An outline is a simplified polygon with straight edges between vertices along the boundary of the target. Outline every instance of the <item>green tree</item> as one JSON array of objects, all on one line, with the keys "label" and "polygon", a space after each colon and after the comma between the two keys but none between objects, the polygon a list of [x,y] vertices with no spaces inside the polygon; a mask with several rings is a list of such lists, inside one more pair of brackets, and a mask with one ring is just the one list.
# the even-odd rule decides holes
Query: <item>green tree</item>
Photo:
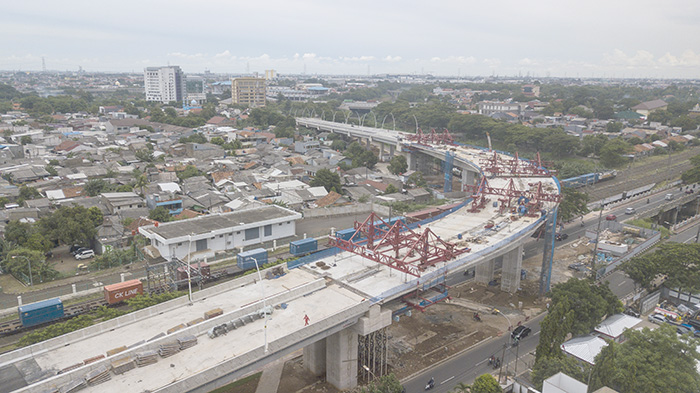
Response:
[{"label": "green tree", "polygon": [[147,149],[139,149],[141,150],[137,150],[134,154],[140,161],[149,163],[154,161],[154,157],[152,153],[152,152]]},{"label": "green tree", "polygon": [[20,141],[21,145],[31,144],[32,143],[32,139],[31,136],[25,135],[20,138]]},{"label": "green tree", "polygon": [[42,197],[40,193],[36,188],[28,186],[21,186],[19,190],[18,203],[21,204],[26,200],[30,200],[40,198]]},{"label": "green tree", "polygon": [[407,180],[408,184],[410,185],[414,185],[417,187],[423,187],[427,184],[423,177],[422,173],[420,172],[415,172],[409,176]]},{"label": "green tree", "polygon": [[159,206],[149,212],[149,219],[155,220],[161,222],[167,222],[172,220],[172,216],[168,213],[170,212],[163,206]]},{"label": "green tree", "polygon": [[399,190],[392,184],[388,184],[384,192],[385,195],[391,194],[399,192]]},{"label": "green tree", "polygon": [[406,157],[402,155],[395,155],[391,160],[389,164],[388,169],[392,174],[398,175],[405,172],[408,168]]},{"label": "green tree", "polygon": [[62,206],[50,215],[42,218],[37,222],[38,228],[45,237],[50,241],[54,243],[73,244],[82,244],[86,245],[91,243],[97,233],[96,227],[102,223],[102,214],[98,207],[87,209],[81,206],[76,206],[72,207]]},{"label": "green tree", "polygon": [[324,168],[317,171],[316,175],[310,184],[314,187],[323,186],[328,192],[333,191],[338,193],[342,193],[342,188],[340,180],[340,176],[336,173]]},{"label": "green tree", "polygon": [[177,173],[177,177],[181,180],[184,180],[191,177],[200,176],[203,174],[196,166],[192,165],[187,165],[184,170]]},{"label": "green tree", "polygon": [[531,373],[532,382],[540,391],[544,380],[560,372],[564,373],[569,376],[576,379],[581,382],[586,383],[590,371],[590,367],[587,363],[580,362],[574,358],[569,356],[549,356],[538,359],[535,364]]},{"label": "green tree", "polygon": [[571,278],[565,282],[554,285],[551,291],[552,306],[564,301],[568,301],[575,316],[570,332],[575,336],[590,333],[605,317],[624,311],[622,304],[606,285],[595,285],[587,280],[580,280],[575,278]]},{"label": "green tree", "polygon": [[602,163],[607,167],[617,167],[627,162],[629,159],[622,155],[628,154],[633,148],[626,142],[620,138],[615,138],[604,145],[600,150],[600,158]]},{"label": "green tree", "polygon": [[471,393],[502,393],[502,390],[497,380],[490,374],[484,374],[478,377],[477,377],[471,387]]},{"label": "green tree", "polygon": [[369,383],[367,386],[360,389],[360,393],[402,393],[403,388],[400,382],[396,376],[392,373],[376,379]]},{"label": "green tree", "polygon": [[623,124],[619,122],[608,122],[606,126],[606,131],[608,132],[615,133],[620,132],[623,128]]},{"label": "green tree", "polygon": [[355,168],[359,167],[364,166],[368,168],[372,168],[377,164],[378,160],[377,156],[371,151],[364,148],[357,142],[352,142],[348,147],[345,152],[345,156],[352,160],[352,167]]},{"label": "green tree", "polygon": [[589,198],[588,194],[585,193],[572,188],[563,187],[562,190],[562,200],[559,206],[559,217],[564,221],[568,221],[577,216],[585,214],[589,212],[587,205]]},{"label": "green tree", "polygon": [[621,393],[646,392],[700,392],[700,375],[696,370],[696,364],[700,359],[700,355],[697,350],[698,340],[685,336],[678,337],[673,326],[662,325],[653,330],[645,328],[640,331],[630,329],[625,332],[627,340],[621,344],[609,342],[596,357],[588,390],[592,391],[607,386]]},{"label": "green tree", "polygon": [[56,169],[53,165],[46,165],[44,169],[52,176],[57,176],[58,174],[57,170]]},{"label": "green tree", "polygon": [[700,244],[694,243],[670,243],[661,243],[653,253],[649,253],[632,258],[621,265],[621,269],[626,273],[638,284],[647,289],[652,289],[654,280],[658,277],[665,277],[665,285],[672,288],[677,287],[692,291],[700,291],[700,266],[697,262],[700,258]]},{"label": "green tree", "polygon": [[340,151],[344,151],[346,148],[346,142],[340,139],[335,139],[331,144],[330,148],[333,150]]},{"label": "green tree", "polygon": [[109,191],[111,184],[101,179],[94,179],[88,181],[83,188],[88,196],[95,196],[99,195],[103,192]]}]

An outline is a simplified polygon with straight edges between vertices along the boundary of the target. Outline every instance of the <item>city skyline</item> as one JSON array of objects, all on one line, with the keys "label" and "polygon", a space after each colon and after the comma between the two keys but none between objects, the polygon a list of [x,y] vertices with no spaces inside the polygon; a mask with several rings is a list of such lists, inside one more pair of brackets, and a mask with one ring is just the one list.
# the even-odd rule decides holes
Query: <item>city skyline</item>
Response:
[{"label": "city skyline", "polygon": [[685,0],[664,3],[626,0],[609,3],[597,1],[567,5],[552,1],[541,1],[533,4],[511,1],[489,4],[443,1],[430,3],[409,1],[399,3],[362,1],[335,4],[317,1],[289,2],[273,0],[263,3],[209,1],[200,5],[182,1],[138,3],[127,1],[112,9],[81,1],[47,2],[38,7],[33,3],[16,2],[5,6],[0,21],[0,31],[10,38],[0,51],[0,70],[39,71],[43,68],[60,71],[83,69],[94,72],[141,72],[149,66],[178,65],[187,73],[216,72],[238,74],[274,69],[281,74],[430,74],[444,76],[528,75],[536,77],[700,78],[700,4]]}]

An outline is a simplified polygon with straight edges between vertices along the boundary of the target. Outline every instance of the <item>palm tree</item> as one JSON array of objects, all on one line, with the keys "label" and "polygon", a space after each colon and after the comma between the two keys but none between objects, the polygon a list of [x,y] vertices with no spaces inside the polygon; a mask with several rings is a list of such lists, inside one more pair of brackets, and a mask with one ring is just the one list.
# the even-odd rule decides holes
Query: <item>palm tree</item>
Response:
[{"label": "palm tree", "polygon": [[143,192],[145,186],[148,185],[148,181],[146,175],[142,173],[136,180],[134,184],[134,188],[139,188],[141,192],[142,197],[144,193],[144,190]]},{"label": "palm tree", "polygon": [[459,384],[455,386],[455,393],[469,393],[471,388],[471,386],[464,383],[459,383]]}]

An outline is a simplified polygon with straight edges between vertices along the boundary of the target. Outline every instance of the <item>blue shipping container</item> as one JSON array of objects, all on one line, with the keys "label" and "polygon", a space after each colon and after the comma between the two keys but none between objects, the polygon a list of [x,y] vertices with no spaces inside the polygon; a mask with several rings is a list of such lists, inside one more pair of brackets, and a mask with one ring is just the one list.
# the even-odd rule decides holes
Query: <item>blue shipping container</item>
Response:
[{"label": "blue shipping container", "polygon": [[244,270],[253,269],[256,267],[256,259],[260,269],[268,260],[267,252],[264,248],[259,248],[251,250],[247,251],[237,254],[237,265],[240,269]]},{"label": "blue shipping container", "polygon": [[317,240],[313,238],[304,239],[295,241],[290,243],[290,253],[296,256],[306,254],[317,250]]},{"label": "blue shipping container", "polygon": [[23,326],[30,327],[55,320],[64,316],[64,311],[62,301],[58,298],[54,298],[27,305],[21,306],[18,308],[19,314],[19,318]]}]

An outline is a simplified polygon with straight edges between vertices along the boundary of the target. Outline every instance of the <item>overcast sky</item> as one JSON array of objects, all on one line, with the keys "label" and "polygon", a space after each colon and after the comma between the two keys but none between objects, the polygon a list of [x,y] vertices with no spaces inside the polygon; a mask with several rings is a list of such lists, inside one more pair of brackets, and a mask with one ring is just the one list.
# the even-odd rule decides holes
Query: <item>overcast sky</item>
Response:
[{"label": "overcast sky", "polygon": [[437,75],[527,75],[540,76],[700,78],[700,0],[590,0],[586,1],[546,0],[451,1],[429,0],[277,0],[255,1],[217,0],[119,1],[115,2],[67,0],[47,1],[6,1],[0,13],[0,70],[41,70],[43,56],[48,70],[77,70],[80,65],[87,71],[142,71],[145,66],[180,65],[187,74],[205,71],[235,73],[258,72],[274,68],[279,74],[332,74],[429,73]]}]

